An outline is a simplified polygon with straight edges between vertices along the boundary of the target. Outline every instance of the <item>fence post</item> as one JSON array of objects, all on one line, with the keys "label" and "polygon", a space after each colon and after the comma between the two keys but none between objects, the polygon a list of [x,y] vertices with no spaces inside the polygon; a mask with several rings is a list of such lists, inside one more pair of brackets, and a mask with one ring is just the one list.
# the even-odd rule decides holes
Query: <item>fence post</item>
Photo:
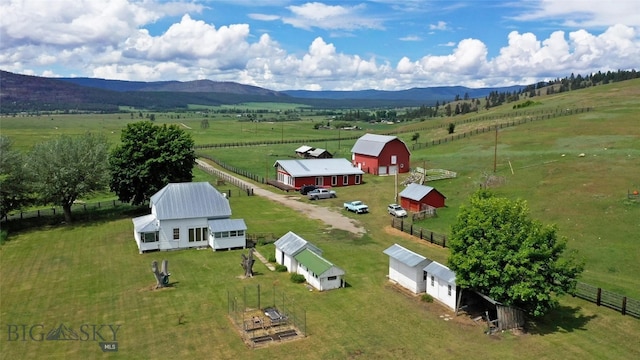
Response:
[{"label": "fence post", "polygon": [[433,243],[433,233],[431,230],[430,235],[430,242]]},{"label": "fence post", "polygon": [[410,235],[413,235],[413,222],[410,226]]},{"label": "fence post", "polygon": [[622,315],[626,315],[626,308],[627,302],[627,298],[625,295],[622,300],[622,307],[621,311]]},{"label": "fence post", "polygon": [[443,236],[443,240],[442,247],[445,248],[446,248],[446,236]]},{"label": "fence post", "polygon": [[603,289],[599,288],[597,289],[597,293],[596,302],[597,306],[600,306],[601,304],[601,290]]}]

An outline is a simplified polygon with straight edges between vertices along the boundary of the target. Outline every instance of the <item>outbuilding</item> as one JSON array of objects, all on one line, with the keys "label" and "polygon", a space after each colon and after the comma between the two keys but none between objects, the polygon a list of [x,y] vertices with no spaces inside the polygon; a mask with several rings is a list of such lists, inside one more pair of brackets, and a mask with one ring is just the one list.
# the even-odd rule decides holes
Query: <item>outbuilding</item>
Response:
[{"label": "outbuilding", "polygon": [[208,182],[189,182],[185,183],[171,183],[150,197],[151,214],[138,217],[132,219],[134,227],[134,237],[140,253],[156,250],[173,250],[189,248],[210,247],[214,250],[241,248],[246,248],[246,225],[243,219],[231,219],[231,210],[228,199],[219,192]]},{"label": "outbuilding", "polygon": [[423,269],[433,261],[425,257],[405,248],[398,244],[394,244],[383,251],[389,258],[389,272],[388,276],[389,280],[394,282],[416,294],[426,292],[425,275]]},{"label": "outbuilding", "polygon": [[347,159],[341,158],[331,158],[327,159],[309,159],[277,160],[273,165],[276,169],[276,178],[277,182],[297,189],[305,185],[314,185],[320,187],[335,187],[355,185],[362,183],[364,172],[351,164]]},{"label": "outbuilding", "polygon": [[447,267],[435,261],[434,261],[423,268],[426,279],[426,293],[430,295],[435,299],[448,307],[452,310],[456,311],[456,303],[458,290],[455,281],[455,273]]},{"label": "outbuilding", "polygon": [[396,136],[372,134],[365,134],[357,140],[351,150],[353,165],[368,173],[378,175],[393,175],[399,173],[405,173],[410,171],[410,152],[406,144]]},{"label": "outbuilding", "polygon": [[438,208],[446,206],[445,203],[446,197],[436,189],[432,187],[415,183],[411,183],[399,193],[400,201],[400,205],[407,210],[414,212],[419,212],[424,210],[429,207]]},{"label": "outbuilding", "polygon": [[294,233],[290,231],[275,242],[275,255],[277,263],[286,267],[289,273],[294,273],[303,275],[307,283],[320,291],[335,289],[344,286],[344,278],[345,272],[323,257],[320,249],[306,240]]}]

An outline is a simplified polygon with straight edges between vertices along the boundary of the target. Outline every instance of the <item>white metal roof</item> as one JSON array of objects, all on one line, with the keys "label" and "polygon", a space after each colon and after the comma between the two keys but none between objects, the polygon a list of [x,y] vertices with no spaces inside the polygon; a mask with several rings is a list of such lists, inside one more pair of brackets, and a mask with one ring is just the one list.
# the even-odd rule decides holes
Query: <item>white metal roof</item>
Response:
[{"label": "white metal roof", "polygon": [[155,215],[150,214],[131,219],[134,225],[134,231],[137,233],[141,233],[154,232],[159,231],[159,225]]},{"label": "white metal roof", "polygon": [[452,285],[455,285],[455,277],[456,277],[455,273],[447,267],[435,261],[434,261],[427,265],[423,270],[429,274],[433,274],[436,277],[443,280]]},{"label": "white metal roof", "polygon": [[247,227],[243,219],[218,219],[214,220],[208,220],[208,226],[211,232],[219,232],[237,230],[247,230]]},{"label": "white metal roof", "polygon": [[150,204],[155,207],[155,214],[159,220],[191,218],[227,218],[231,216],[231,209],[228,200],[210,184],[207,182],[190,182],[186,183],[170,183],[151,197]]},{"label": "white metal roof", "polygon": [[275,242],[274,244],[276,248],[281,250],[285,254],[290,256],[294,256],[303,250],[307,248],[311,251],[321,256],[322,251],[314,245],[310,243],[293,232],[289,231]]},{"label": "white metal roof", "polygon": [[300,153],[306,153],[308,151],[313,149],[313,147],[305,145],[303,145],[296,149],[295,152]]},{"label": "white metal roof", "polygon": [[362,155],[378,156],[381,152],[386,144],[391,141],[397,138],[396,136],[383,135],[373,134],[365,134],[358,139],[352,148],[350,153],[364,154]]},{"label": "white metal roof", "polygon": [[430,192],[435,189],[432,187],[415,183],[411,183],[398,194],[402,197],[418,201],[422,199]]},{"label": "white metal roof", "polygon": [[274,165],[274,167],[279,166],[293,177],[325,176],[338,175],[345,175],[364,174],[364,172],[356,167],[353,166],[349,160],[342,158],[329,158],[327,159],[306,159],[284,160],[277,160]]},{"label": "white metal roof", "polygon": [[423,263],[423,265],[432,261],[425,257],[405,248],[398,244],[394,244],[382,252],[387,255],[410,267],[414,267]]}]

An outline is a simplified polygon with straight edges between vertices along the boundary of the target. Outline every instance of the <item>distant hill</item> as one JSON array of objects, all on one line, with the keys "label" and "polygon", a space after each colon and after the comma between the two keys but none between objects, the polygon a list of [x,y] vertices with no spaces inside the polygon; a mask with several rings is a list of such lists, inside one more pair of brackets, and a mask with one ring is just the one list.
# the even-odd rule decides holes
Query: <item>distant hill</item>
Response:
[{"label": "distant hill", "polygon": [[469,88],[461,86],[450,86],[446,87],[412,88],[411,89],[394,91],[372,90],[350,91],[322,91],[290,90],[281,92],[295,98],[318,99],[364,99],[373,100],[377,99],[384,100],[405,100],[420,101],[424,104],[430,104],[439,101],[440,103],[453,101],[456,96],[464,97],[465,93],[471,98],[482,98],[488,96],[492,91],[505,92],[518,92],[526,86],[516,86],[496,88]]},{"label": "distant hill", "polygon": [[224,104],[238,104],[248,102],[278,102],[295,103],[320,108],[383,108],[430,105],[452,101],[457,96],[461,97],[479,98],[487,96],[492,91],[507,92],[520,91],[523,87],[473,89],[459,86],[448,87],[416,88],[398,91],[365,90],[359,91],[315,91],[293,90],[279,92],[254,86],[230,82],[218,82],[209,80],[148,82],[113,80],[90,78],[49,78],[16,74],[0,70],[0,113],[10,113],[44,111],[93,111],[114,112],[123,107],[131,107],[155,111],[185,109],[190,105],[218,106]]}]

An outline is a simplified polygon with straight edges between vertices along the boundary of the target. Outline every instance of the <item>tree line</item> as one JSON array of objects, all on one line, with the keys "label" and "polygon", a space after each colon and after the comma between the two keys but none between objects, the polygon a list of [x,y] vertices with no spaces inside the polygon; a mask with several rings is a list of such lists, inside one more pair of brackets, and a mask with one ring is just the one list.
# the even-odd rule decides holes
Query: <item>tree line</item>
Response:
[{"label": "tree line", "polygon": [[105,136],[88,133],[78,136],[61,135],[53,139],[36,145],[26,154],[13,148],[12,139],[0,135],[0,218],[12,211],[35,205],[53,205],[62,207],[66,223],[72,221],[71,207],[79,198],[107,189],[115,193],[120,201],[137,205],[144,203],[155,193],[171,182],[188,182],[193,179],[192,170],[196,160],[193,138],[176,125],[156,126],[151,121],[145,120],[129,124],[121,131],[121,144],[111,149]]}]

